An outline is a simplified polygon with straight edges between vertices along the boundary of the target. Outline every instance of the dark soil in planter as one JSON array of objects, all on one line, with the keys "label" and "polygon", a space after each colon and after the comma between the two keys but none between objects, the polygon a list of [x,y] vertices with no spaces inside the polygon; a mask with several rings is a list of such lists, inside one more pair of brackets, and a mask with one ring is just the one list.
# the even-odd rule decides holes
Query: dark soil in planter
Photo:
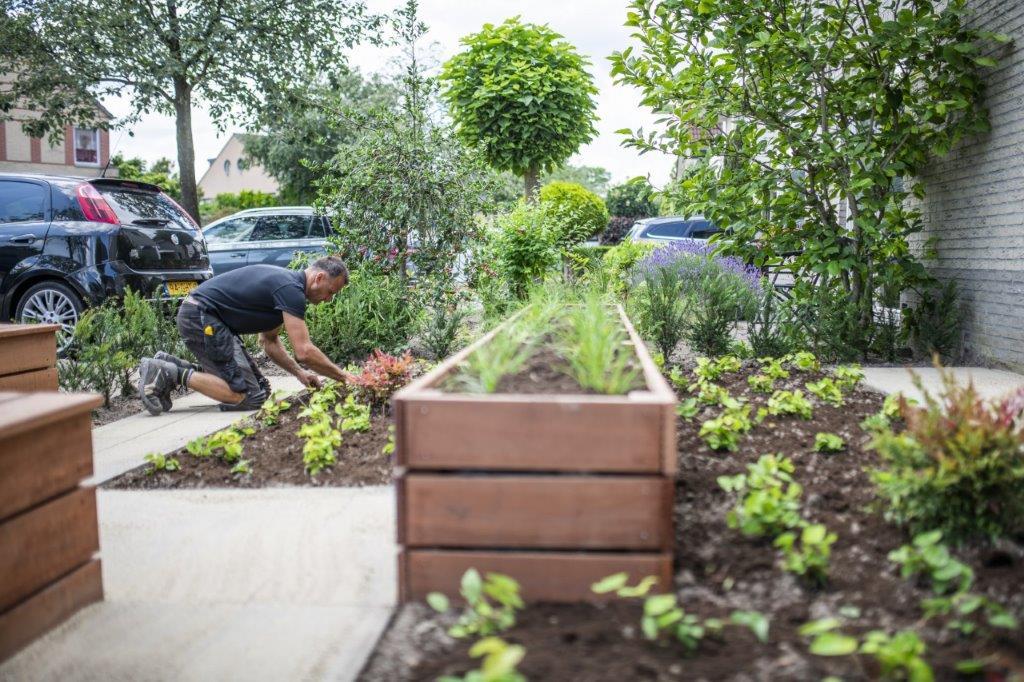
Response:
[{"label": "dark soil in planter", "polygon": [[389,440],[389,428],[393,422],[389,415],[376,414],[371,417],[371,429],[365,432],[343,431],[341,445],[336,452],[337,462],[331,467],[311,477],[305,470],[302,455],[304,441],[296,435],[303,421],[299,417],[302,395],[288,399],[292,405],[290,409],[281,413],[279,423],[274,426],[258,426],[256,433],[244,439],[242,458],[249,461],[252,474],[231,474],[232,465],[215,456],[195,457],[183,448],[170,455],[179,460],[181,469],[173,472],[150,472],[150,464],[144,464],[104,484],[103,488],[124,489],[153,489],[226,487],[249,488],[284,486],[361,486],[389,484],[392,479],[392,455],[383,454],[382,450]]},{"label": "dark soil in planter", "polygon": [[[965,638],[946,628],[941,618],[924,621],[920,601],[933,595],[929,587],[902,578],[886,554],[911,540],[907,533],[885,521],[874,508],[874,489],[866,470],[878,465],[875,453],[864,449],[869,439],[858,422],[881,408],[882,396],[862,389],[847,394],[843,407],[832,407],[812,397],[814,418],[769,417],[744,437],[737,453],[711,451],[698,436],[701,421],[721,411],[713,406],[693,420],[678,419],[679,467],[676,489],[676,592],[686,612],[725,619],[735,610],[760,611],[770,619],[769,642],[761,644],[746,627],[727,625],[719,636],[705,638],[692,656],[676,641],[649,642],[640,633],[641,603],[626,599],[607,606],[538,604],[527,607],[504,639],[526,646],[527,653],[519,669],[529,680],[817,680],[832,674],[847,680],[879,679],[881,673],[871,656],[821,657],[808,653],[809,640],[797,632],[802,623],[831,616],[843,620],[842,633],[858,635],[877,629],[890,632],[913,628],[927,645],[926,658],[939,680],[960,679],[954,669],[959,660],[992,656],[990,679],[1006,679],[1005,670],[1024,674],[1024,628]],[[823,523],[839,536],[832,548],[829,584],[820,588],[803,582],[779,566],[779,554],[768,539],[749,539],[727,526],[725,518],[735,496],[720,489],[716,477],[744,472],[745,465],[768,453],[781,453],[794,459],[796,480],[803,486],[802,515],[812,522]],[[469,642],[452,640],[445,633],[448,621],[419,603],[402,607],[360,678],[364,681],[433,680],[444,674],[463,674],[480,663],[468,657]],[[1020,618],[1024,613],[1024,546],[1005,540],[994,547],[952,548],[955,555],[975,569],[974,591],[999,601]],[[717,381],[734,395],[747,397],[756,408],[766,403],[767,395],[750,392],[745,379],[755,372],[746,367]],[[848,443],[845,450],[834,455],[813,452],[814,435],[823,431],[837,433]],[[792,371],[790,379],[776,382],[776,388],[797,388],[824,375]]]}]

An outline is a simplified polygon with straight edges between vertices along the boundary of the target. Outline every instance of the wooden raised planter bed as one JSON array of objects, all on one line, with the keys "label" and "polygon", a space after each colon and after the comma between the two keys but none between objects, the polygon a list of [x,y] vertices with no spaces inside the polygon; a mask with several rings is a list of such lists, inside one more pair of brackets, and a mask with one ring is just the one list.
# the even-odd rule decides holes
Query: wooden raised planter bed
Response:
[{"label": "wooden raised planter bed", "polygon": [[20,394],[0,391],[0,577],[0,662],[86,605],[103,598],[99,558],[93,558],[99,547],[95,489],[79,484],[93,473],[90,411],[102,403],[100,396],[47,393]]},{"label": "wooden raised planter bed", "polygon": [[672,509],[676,462],[675,397],[623,312],[618,310],[642,369],[645,388],[622,396],[546,394],[540,395],[447,393],[437,388],[463,360],[502,330],[496,329],[395,394],[397,480],[400,600],[419,600],[432,590],[456,595],[462,574],[469,568],[506,573],[520,582],[524,599],[535,601],[586,601],[600,598],[589,591],[593,581],[623,570],[634,580],[654,574],[664,589],[671,585],[673,536]]},{"label": "wooden raised planter bed", "polygon": [[56,364],[57,357],[56,332],[61,328],[57,325],[41,324],[0,324],[0,391],[56,391],[58,387]]}]

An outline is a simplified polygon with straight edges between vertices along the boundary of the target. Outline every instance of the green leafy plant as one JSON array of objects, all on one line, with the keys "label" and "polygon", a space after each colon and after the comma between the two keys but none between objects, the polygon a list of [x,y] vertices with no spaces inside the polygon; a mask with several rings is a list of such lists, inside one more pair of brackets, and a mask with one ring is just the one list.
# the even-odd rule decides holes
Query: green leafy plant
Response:
[{"label": "green leafy plant", "polygon": [[396,445],[395,439],[394,424],[389,425],[388,439],[386,444],[382,448],[381,454],[385,455],[390,455],[394,454]]},{"label": "green leafy plant", "polygon": [[858,638],[835,631],[841,624],[841,620],[834,618],[826,618],[806,623],[800,627],[798,631],[800,635],[813,638],[809,648],[811,653],[820,656],[845,656],[856,652],[859,645]]},{"label": "green leafy plant", "polygon": [[761,292],[753,318],[748,326],[747,335],[754,355],[760,357],[765,356],[782,357],[792,350],[793,343],[786,331],[777,293],[774,287],[770,285],[765,285]]},{"label": "green leafy plant", "polygon": [[794,391],[782,390],[775,391],[770,397],[767,404],[768,413],[774,415],[795,415],[805,419],[810,419],[813,413],[813,409],[811,404],[804,396],[803,392],[799,389]]},{"label": "green leafy plant", "polygon": [[602,268],[607,277],[608,285],[613,293],[621,296],[626,294],[632,282],[631,274],[634,267],[640,260],[654,249],[655,245],[648,242],[625,241],[609,249],[602,258]]},{"label": "green leafy plant", "polygon": [[311,393],[308,406],[299,413],[299,417],[306,419],[297,432],[298,437],[304,440],[303,449],[303,461],[308,474],[313,476],[336,463],[336,450],[343,440],[340,431],[335,428],[332,416],[337,403],[337,384],[329,383]]},{"label": "green leafy plant", "polygon": [[838,407],[842,405],[844,401],[842,392],[838,385],[831,378],[825,377],[816,382],[808,382],[805,387],[813,394],[823,401]]},{"label": "green leafy plant", "polygon": [[959,293],[955,278],[950,280],[941,285],[925,288],[921,293],[920,299],[915,306],[905,310],[903,316],[903,330],[917,356],[930,358],[936,354],[944,360],[955,360],[959,357],[962,341],[962,313]]},{"label": "green leafy plant", "polygon": [[687,398],[687,399],[679,403],[676,408],[677,415],[685,419],[691,419],[697,415],[700,411],[700,407],[696,398]]},{"label": "green leafy plant", "polygon": [[718,417],[704,421],[700,427],[699,435],[708,445],[713,450],[722,450],[737,451],[740,437],[754,427],[750,419],[751,405],[738,403],[733,407],[727,407]]},{"label": "green leafy plant", "polygon": [[440,284],[434,286],[433,300],[427,307],[425,320],[420,337],[424,345],[434,359],[440,360],[448,356],[457,346],[462,326],[469,313],[461,298],[447,287]]},{"label": "green leafy plant", "polygon": [[699,286],[691,290],[689,312],[685,330],[685,338],[694,351],[711,356],[719,356],[729,352],[732,340],[732,331],[735,326],[737,318],[747,316],[753,301],[750,290],[737,286],[735,276],[726,272],[709,272],[702,280]]},{"label": "green leafy plant", "polygon": [[748,377],[747,382],[751,389],[757,392],[771,394],[774,390],[774,380],[770,377],[764,374],[756,374]]},{"label": "green leafy plant", "polygon": [[640,385],[639,372],[627,345],[628,337],[617,314],[610,310],[608,305],[601,295],[592,293],[568,312],[567,319],[560,337],[560,354],[567,360],[570,372],[582,387],[606,394],[624,394]]},{"label": "green leafy plant", "polygon": [[556,243],[561,249],[566,250],[579,244],[603,230],[608,223],[609,215],[601,198],[581,185],[569,182],[550,182],[542,187],[539,194],[540,204],[546,208],[546,220],[550,230],[554,233]]},{"label": "green leafy plant", "polygon": [[869,415],[862,420],[859,425],[864,430],[870,433],[878,433],[886,431],[891,427],[891,423],[890,419],[880,412]]},{"label": "green leafy plant", "polygon": [[635,305],[638,311],[638,321],[641,333],[647,338],[653,340],[661,353],[667,358],[671,358],[672,353],[684,335],[687,316],[687,307],[682,295],[683,284],[677,271],[667,268],[657,268],[645,274],[643,283],[635,293]]},{"label": "green leafy plant", "polygon": [[497,334],[487,343],[470,354],[454,378],[455,383],[463,390],[473,393],[495,393],[503,376],[514,374],[522,367],[534,352],[538,339],[530,334],[530,330],[516,321]]},{"label": "green leafy plant", "polygon": [[[1012,630],[1019,626],[1018,620],[1007,609],[997,602],[985,596],[965,591],[952,594],[923,599],[922,604],[926,619],[938,616],[956,616],[947,622],[947,627],[965,635],[972,635],[985,625],[989,627]],[[981,624],[978,617],[983,615],[986,623]]]},{"label": "green leafy plant", "polygon": [[836,383],[842,391],[847,391],[857,387],[863,380],[865,375],[860,366],[855,364],[849,365],[839,365],[831,372]]},{"label": "green leafy plant", "polygon": [[686,613],[678,604],[676,594],[663,594],[647,597],[644,602],[641,629],[647,639],[656,640],[660,634],[667,633],[675,637],[689,653],[697,649],[707,631],[721,631],[721,621],[717,619],[709,619],[702,622],[698,616]]},{"label": "green leafy plant", "polygon": [[791,367],[803,372],[815,372],[821,369],[820,363],[814,354],[808,351],[799,351],[789,355],[789,362]]},{"label": "green leafy plant", "polygon": [[770,622],[768,617],[757,611],[735,611],[730,614],[730,622],[736,625],[747,627],[753,632],[758,641],[764,643],[768,642]]},{"label": "green leafy plant", "polygon": [[555,237],[548,228],[545,207],[521,201],[512,211],[499,217],[489,239],[489,258],[493,260],[496,272],[507,286],[508,291],[514,299],[522,301],[527,298],[531,287],[542,279],[557,264],[558,254],[555,245]]},{"label": "green leafy plant", "polygon": [[732,399],[727,389],[717,384],[699,381],[689,386],[690,392],[697,391],[697,400],[703,404],[710,405],[725,405],[728,401]]},{"label": "green leafy plant", "polygon": [[902,402],[899,409],[907,427],[902,433],[882,432],[876,435],[870,446],[879,453],[883,465],[871,473],[879,495],[886,503],[886,518],[909,527],[913,533],[939,529],[945,538],[958,542],[981,535],[992,538],[1012,534],[1024,529],[1024,430],[1020,417],[1024,403],[1024,392],[1018,392],[991,403],[983,401],[972,385],[961,386],[950,372],[943,371],[943,391],[938,399],[917,385],[925,397],[925,406],[918,408]]},{"label": "green leafy plant", "polygon": [[498,637],[485,637],[474,644],[469,651],[470,657],[483,659],[479,670],[470,671],[463,677],[447,676],[440,676],[437,682],[526,682],[526,678],[515,669],[525,656],[526,652],[524,646],[511,644]]},{"label": "green leafy plant", "polygon": [[774,357],[763,357],[758,359],[762,366],[762,373],[774,380],[790,378],[790,372],[784,368],[784,358]]},{"label": "green leafy plant", "polygon": [[363,364],[359,372],[355,373],[351,382],[359,399],[376,408],[384,408],[393,394],[410,381],[414,360],[409,350],[399,356],[391,355],[375,349]]},{"label": "green leafy plant", "polygon": [[243,441],[246,436],[254,434],[255,430],[250,427],[229,427],[208,436],[195,439],[186,445],[186,450],[195,457],[220,456],[227,464],[235,462],[240,458],[243,451]]},{"label": "green leafy plant", "polygon": [[814,451],[819,452],[839,452],[845,448],[845,442],[838,434],[824,432],[820,432],[815,435]]},{"label": "green leafy plant", "polygon": [[932,531],[916,535],[911,544],[902,546],[888,554],[889,560],[899,564],[902,578],[909,578],[920,575],[929,579],[936,594],[946,594],[951,591],[961,592],[970,589],[974,578],[972,569],[952,556],[946,546],[941,541],[942,531]]},{"label": "green leafy plant", "polygon": [[278,424],[280,413],[291,408],[291,403],[282,399],[284,391],[277,391],[263,403],[256,417],[260,421],[266,426],[273,426]]},{"label": "green leafy plant", "polygon": [[239,459],[231,469],[229,473],[236,475],[247,475],[252,473],[251,463],[250,460],[244,459]]},{"label": "green leafy plant", "polygon": [[926,647],[917,634],[911,630],[904,630],[892,635],[877,630],[866,633],[860,648],[861,653],[872,655],[879,664],[883,679],[907,679],[911,682],[930,682],[933,678],[932,670],[923,657],[926,652]]},{"label": "green leafy plant", "polygon": [[335,406],[335,411],[341,418],[341,431],[349,431],[364,432],[370,430],[370,406],[356,402],[355,396],[351,393],[346,396],[344,403],[340,403]]},{"label": "green leafy plant", "polygon": [[137,363],[137,359],[123,349],[124,341],[127,337],[122,318],[113,300],[100,306],[88,309],[83,313],[73,331],[69,362],[63,363],[65,377],[62,383],[67,386],[71,381],[67,367],[72,363],[78,364],[73,373],[75,382],[81,381],[82,385],[103,395],[105,406],[109,406],[111,397],[123,379]]},{"label": "green leafy plant", "polygon": [[819,524],[811,524],[803,527],[799,536],[792,531],[783,533],[775,539],[774,545],[783,552],[783,566],[787,571],[806,577],[819,584],[825,583],[828,578],[830,547],[837,539],[837,534],[828,532],[826,526]]},{"label": "green leafy plant", "polygon": [[793,480],[791,475],[795,469],[791,459],[768,454],[761,456],[756,463],[747,465],[747,473],[734,476],[721,476],[716,480],[724,490],[742,494],[737,503],[727,514],[726,520],[730,528],[738,529],[745,535],[755,537],[776,536],[788,530],[802,525],[799,503],[802,493],[802,487]]},{"label": "green leafy plant", "polygon": [[[484,579],[475,568],[470,568],[461,576],[460,593],[466,603],[466,607],[456,623],[449,630],[450,635],[459,639],[474,636],[487,636],[506,630],[514,625],[516,620],[516,611],[523,608],[524,604],[519,594],[519,583],[508,576],[497,573],[487,573]],[[434,592],[428,595],[427,599],[432,608],[440,612],[446,612],[449,607],[449,601],[443,594]]]},{"label": "green leafy plant", "polygon": [[144,460],[152,466],[147,470],[146,474],[152,474],[158,471],[162,471],[171,472],[180,470],[180,464],[179,460],[173,457],[158,453],[152,453],[145,455]]}]

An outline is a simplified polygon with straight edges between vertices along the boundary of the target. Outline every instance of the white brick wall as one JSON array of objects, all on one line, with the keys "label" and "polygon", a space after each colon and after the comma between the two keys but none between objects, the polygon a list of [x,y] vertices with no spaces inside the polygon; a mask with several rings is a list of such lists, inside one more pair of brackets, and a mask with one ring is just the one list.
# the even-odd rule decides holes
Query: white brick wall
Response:
[{"label": "white brick wall", "polygon": [[927,196],[922,207],[926,229],[921,239],[937,236],[938,260],[931,269],[940,279],[955,278],[960,286],[965,309],[965,339],[968,356],[976,361],[1024,370],[1024,0],[969,0],[976,27],[1009,34],[1014,42],[993,52],[1000,64],[986,72],[986,106],[989,111],[991,132],[965,141],[948,156],[934,163],[923,176]]}]

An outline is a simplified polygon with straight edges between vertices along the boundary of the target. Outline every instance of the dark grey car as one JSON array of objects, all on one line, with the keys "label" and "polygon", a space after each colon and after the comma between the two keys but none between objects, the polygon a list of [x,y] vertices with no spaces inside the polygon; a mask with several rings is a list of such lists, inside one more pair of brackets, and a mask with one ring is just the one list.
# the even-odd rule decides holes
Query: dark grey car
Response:
[{"label": "dark grey car", "polygon": [[209,224],[203,230],[209,252],[210,262],[215,275],[247,265],[262,263],[286,267],[300,251],[314,255],[324,253],[330,228],[329,218],[317,215],[312,207],[275,207],[244,210]]}]

